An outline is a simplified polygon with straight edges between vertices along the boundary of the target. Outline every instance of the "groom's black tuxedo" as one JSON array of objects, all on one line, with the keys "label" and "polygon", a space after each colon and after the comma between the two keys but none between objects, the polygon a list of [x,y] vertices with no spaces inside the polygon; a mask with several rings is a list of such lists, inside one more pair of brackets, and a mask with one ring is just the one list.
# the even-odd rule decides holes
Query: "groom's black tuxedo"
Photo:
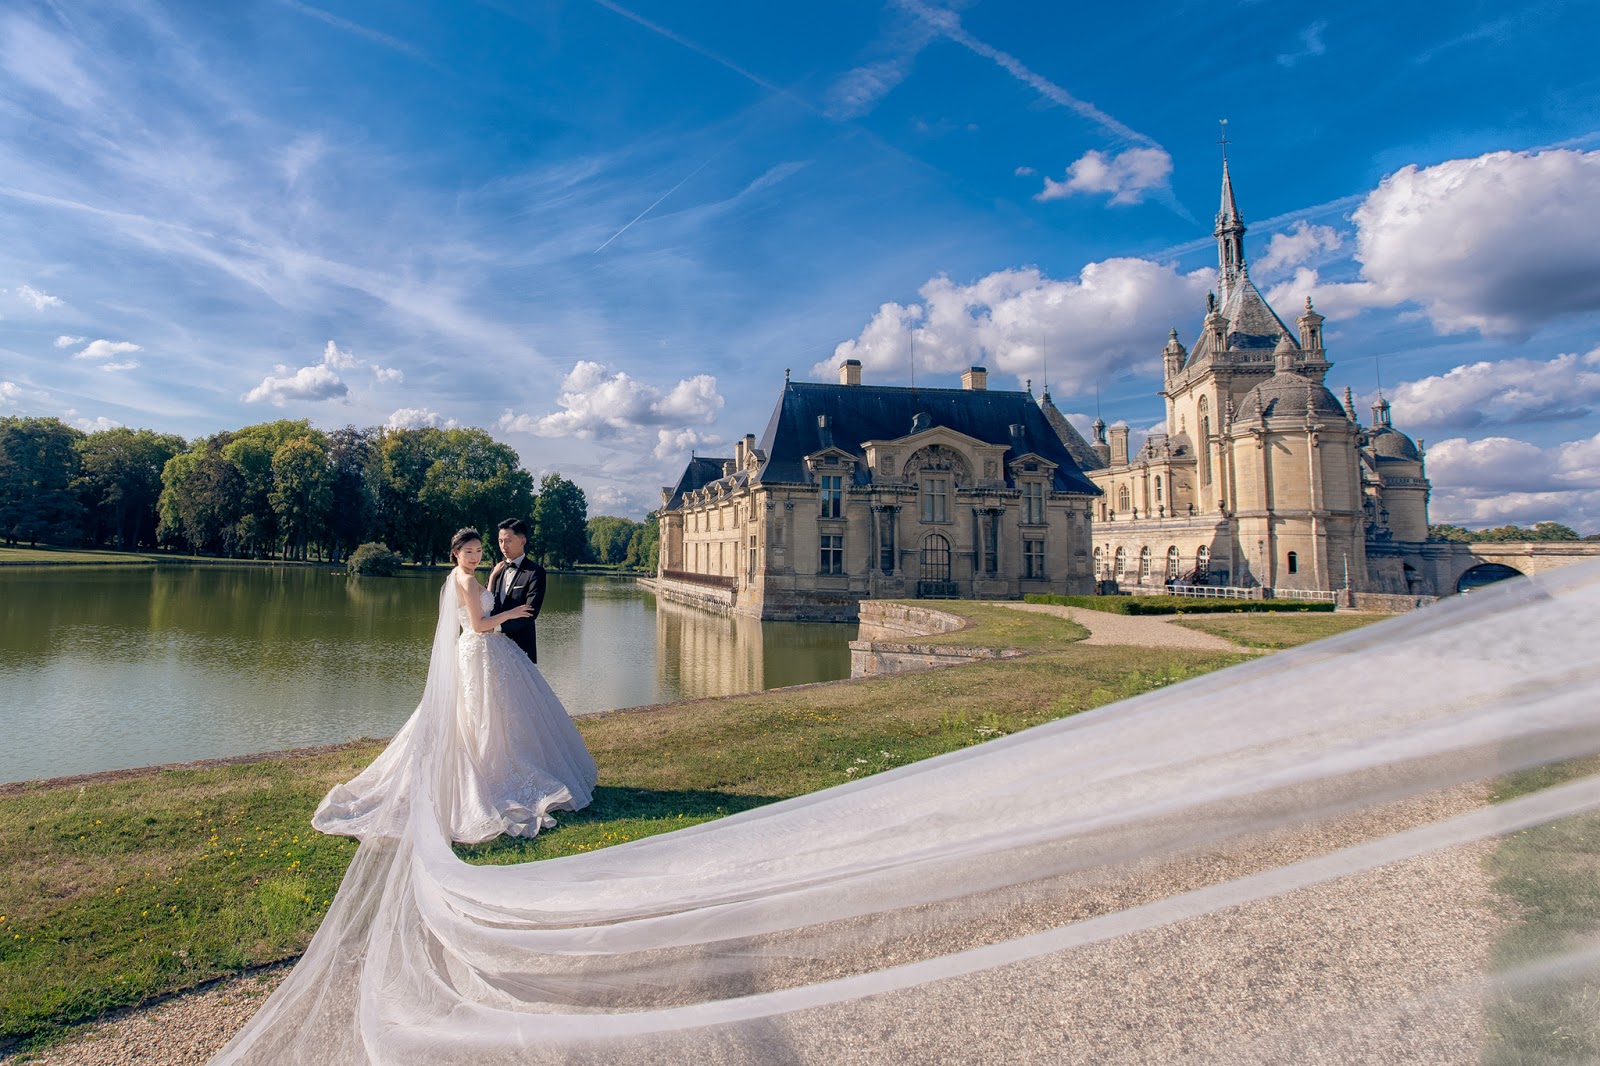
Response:
[{"label": "groom's black tuxedo", "polygon": [[506,575],[503,571],[495,582],[493,613],[499,613],[523,604],[531,605],[533,617],[509,620],[501,624],[501,631],[514,642],[536,663],[536,619],[544,598],[546,589],[546,570],[525,555],[507,589]]}]

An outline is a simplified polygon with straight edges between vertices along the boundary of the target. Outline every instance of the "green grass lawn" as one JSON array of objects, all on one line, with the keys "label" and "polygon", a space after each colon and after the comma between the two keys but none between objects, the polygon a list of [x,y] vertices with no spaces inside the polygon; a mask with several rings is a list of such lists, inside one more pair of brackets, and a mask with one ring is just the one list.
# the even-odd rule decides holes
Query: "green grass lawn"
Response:
[{"label": "green grass lawn", "polygon": [[[1499,973],[1592,943],[1600,930],[1600,812],[1590,812],[1518,833],[1505,840],[1490,860],[1496,888],[1512,921],[1495,945],[1491,965]],[[1590,967],[1527,987],[1508,988],[1489,1007],[1490,1042],[1483,1061],[1489,1066],[1523,1066],[1536,1063],[1588,1063],[1600,1060],[1600,967]],[[1600,759],[1585,759],[1510,775],[1497,784],[1492,798],[1499,802],[1600,771]]]},{"label": "green grass lawn", "polygon": [[[311,937],[355,849],[353,842],[312,832],[308,817],[328,786],[353,775],[381,749],[375,741],[310,755],[62,786],[11,786],[0,793],[0,1040],[45,1037],[58,1028],[222,975],[297,955]],[[641,714],[621,712],[580,719],[579,726],[603,773],[593,805],[530,841],[503,839],[458,850],[468,862],[509,863],[584,852],[707,820],[959,748],[1229,665],[1237,656],[1071,645],[1084,631],[1058,619],[995,608],[972,611],[979,625],[1001,625],[1014,644],[1055,648],[1019,660],[691,702]]]},{"label": "green grass lawn", "polygon": [[1281,650],[1342,633],[1382,620],[1389,616],[1372,614],[1242,614],[1222,616],[1184,617],[1171,623],[1222,637],[1246,647],[1271,650]]}]

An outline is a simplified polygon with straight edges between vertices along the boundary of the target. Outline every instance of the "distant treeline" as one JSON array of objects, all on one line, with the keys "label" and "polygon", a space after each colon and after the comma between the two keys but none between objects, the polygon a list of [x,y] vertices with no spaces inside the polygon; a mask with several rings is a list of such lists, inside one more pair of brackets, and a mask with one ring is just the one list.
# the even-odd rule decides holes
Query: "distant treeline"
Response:
[{"label": "distant treeline", "polygon": [[1582,536],[1573,528],[1553,521],[1544,521],[1527,528],[1509,525],[1479,530],[1469,530],[1457,525],[1443,524],[1429,525],[1429,538],[1433,540],[1464,542],[1503,542],[1600,540],[1600,533]]},{"label": "distant treeline", "polygon": [[[121,427],[87,434],[52,418],[0,418],[0,532],[9,543],[168,549],[236,557],[342,561],[362,542],[379,542],[417,562],[441,562],[454,529],[471,524],[485,531],[486,546],[494,545],[493,526],[504,517],[525,516],[533,531],[529,550],[548,565],[564,567],[583,560],[655,567],[655,524],[608,518],[588,519],[584,491],[555,472],[542,478],[537,490],[515,451],[480,429],[314,429],[305,421],[282,420],[226,431],[190,442],[173,435]],[[617,541],[625,527],[628,540],[618,555]],[[591,548],[591,526],[602,532]]]}]

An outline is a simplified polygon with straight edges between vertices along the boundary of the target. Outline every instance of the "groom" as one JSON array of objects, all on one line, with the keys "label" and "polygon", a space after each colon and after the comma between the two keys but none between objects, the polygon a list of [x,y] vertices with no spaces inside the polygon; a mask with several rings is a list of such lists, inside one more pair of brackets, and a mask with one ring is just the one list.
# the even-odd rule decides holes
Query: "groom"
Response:
[{"label": "groom", "polygon": [[498,542],[505,564],[493,580],[494,614],[525,604],[533,608],[531,617],[510,620],[502,623],[501,630],[526,653],[533,662],[537,663],[535,622],[546,592],[546,570],[525,555],[529,531],[525,521],[510,517],[498,524]]}]

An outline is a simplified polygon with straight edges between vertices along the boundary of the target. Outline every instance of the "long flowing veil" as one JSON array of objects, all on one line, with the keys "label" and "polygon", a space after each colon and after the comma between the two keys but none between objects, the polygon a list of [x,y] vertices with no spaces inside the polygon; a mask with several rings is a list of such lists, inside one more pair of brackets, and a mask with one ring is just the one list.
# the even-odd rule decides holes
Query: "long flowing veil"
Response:
[{"label": "long flowing veil", "polygon": [[[1429,968],[1384,1001],[1273,985],[1279,1009],[1240,1017],[1223,1031],[1157,1056],[1155,1031],[1205,998],[1205,985],[1229,973],[1200,956],[1227,948],[1242,969],[1271,931],[1290,962],[1297,922],[1341,913],[1327,889],[1378,893],[1442,880],[1430,862],[1490,840],[1600,805],[1600,776],[1488,805],[1481,783],[1522,768],[1600,752],[1600,664],[1591,647],[1600,626],[1600,566],[1588,564],[1514,582],[971,748],[691,828],[594,852],[511,867],[476,867],[457,860],[441,827],[443,682],[454,668],[444,600],[428,688],[408,727],[405,762],[380,772],[397,787],[360,814],[369,830],[320,929],[295,971],[218,1057],[217,1063],[725,1063],[933,1061],[1380,1061],[1442,1013],[1447,1030],[1507,981],[1535,981],[1596,960],[1557,943],[1511,975]],[[1171,992],[1113,1037],[1085,1003],[1120,1011],[1164,972]],[[1387,942],[1381,914],[1345,931],[1344,952],[1415,952]],[[1301,901],[1275,911],[1273,931],[1247,924],[1263,905]],[[1324,1014],[1297,1013],[1301,1000],[1321,996]],[[1462,917],[1440,910],[1441,942]]]}]

